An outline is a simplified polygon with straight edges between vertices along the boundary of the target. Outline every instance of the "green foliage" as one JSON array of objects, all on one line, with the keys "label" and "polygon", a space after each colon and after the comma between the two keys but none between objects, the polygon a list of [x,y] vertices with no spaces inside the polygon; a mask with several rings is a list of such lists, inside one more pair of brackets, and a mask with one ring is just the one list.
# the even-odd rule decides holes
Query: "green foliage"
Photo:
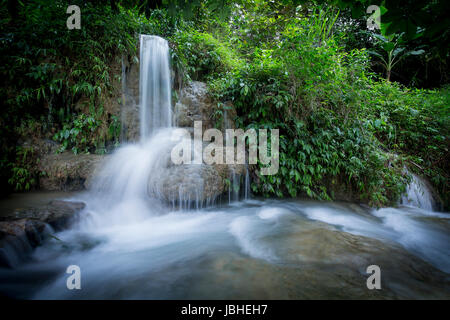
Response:
[{"label": "green foliage", "polygon": [[415,55],[420,55],[426,52],[422,49],[416,50],[407,50],[402,42],[402,35],[385,37],[382,35],[373,33],[372,36],[378,40],[381,48],[386,53],[384,57],[384,55],[378,52],[374,51],[369,51],[369,53],[379,58],[380,62],[385,70],[386,72],[386,80],[390,82],[391,73],[394,66],[404,58],[408,56]]},{"label": "green foliage", "polygon": [[[0,169],[1,178],[15,182],[27,176],[26,167],[16,165],[16,160],[19,156],[16,146],[17,142],[38,138],[52,138],[61,143],[60,151],[68,149],[75,153],[86,152],[104,153],[108,144],[118,145],[120,126],[117,118],[104,110],[104,103],[109,101],[120,86],[116,79],[120,80],[120,61],[122,56],[135,60],[139,33],[145,33],[166,35],[174,30],[177,20],[164,11],[154,10],[148,19],[140,14],[137,8],[126,8],[119,7],[117,11],[111,10],[110,4],[80,1],[70,2],[81,7],[82,25],[81,30],[68,30],[66,24],[68,3],[61,0],[38,0],[34,1],[16,3],[17,15],[12,17],[6,5],[0,8],[1,42],[0,53],[2,60],[0,67],[0,98],[4,105],[0,119],[0,142],[3,147]],[[35,124],[40,130],[25,130],[29,123]]]},{"label": "green foliage", "polygon": [[199,32],[195,30],[191,30],[187,31],[183,30],[175,34],[171,39],[176,45],[174,52],[172,56],[176,63],[183,68],[184,74],[188,80],[205,80],[206,76],[211,77],[216,77],[220,74],[228,70],[232,70],[236,68],[242,63],[234,54],[233,50],[225,43],[221,42],[210,34]]},{"label": "green foliage", "polygon": [[95,119],[95,117],[84,114],[80,114],[70,123],[64,124],[63,128],[58,132],[54,135],[53,139],[61,143],[61,146],[58,152],[62,152],[69,148],[76,154],[81,152],[88,153],[89,151],[89,147],[95,143],[95,137],[94,133],[98,128],[100,124],[100,121]]},{"label": "green foliage", "polygon": [[[448,90],[439,91],[409,90],[392,83],[377,80],[368,70],[369,64],[368,52],[364,49],[344,50],[339,38],[330,31],[336,20],[336,10],[315,10],[305,18],[287,19],[277,22],[267,12],[265,17],[258,14],[258,24],[253,23],[256,15],[252,12],[242,12],[239,22],[240,28],[249,31],[242,35],[241,46],[234,46],[233,55],[245,57],[246,62],[219,72],[205,69],[211,92],[218,103],[216,118],[222,117],[227,105],[225,101],[232,101],[237,110],[236,126],[243,128],[280,128],[280,169],[278,174],[273,176],[259,176],[257,182],[252,185],[253,192],[267,196],[293,196],[306,195],[314,198],[328,200],[344,188],[346,194],[355,195],[353,200],[362,200],[376,206],[395,204],[404,190],[409,178],[405,175],[404,166],[430,179],[448,204],[448,183],[449,175],[447,171],[449,114]],[[277,23],[277,42],[265,37],[265,32],[273,23]],[[234,30],[223,28],[220,32],[230,32],[228,39],[233,42]]]},{"label": "green foliage", "polygon": [[110,125],[108,129],[108,138],[112,141],[114,141],[116,145],[118,145],[121,132],[121,123],[118,117],[114,115],[110,118],[112,119]]},{"label": "green foliage", "polygon": [[[27,114],[38,119],[44,114],[55,129],[64,131],[74,129],[70,137],[76,140],[71,142],[72,145],[80,145],[84,151],[86,142],[94,142],[76,131],[85,129],[90,133],[91,127],[87,125],[83,126],[71,122],[80,120],[78,114],[88,110],[77,108],[78,101],[88,98],[89,110],[97,119],[92,119],[92,123],[103,122],[105,127],[100,134],[104,144],[108,136],[109,118],[100,112],[104,99],[112,95],[115,85],[113,80],[114,66],[119,64],[121,55],[135,55],[138,32],[152,32],[165,28],[162,18],[153,23],[139,15],[135,9],[126,10],[122,9],[117,13],[112,11],[110,7],[103,4],[94,5],[90,2],[73,1],[82,8],[82,30],[68,30],[66,26],[67,16],[64,11],[68,4],[63,1],[40,0],[18,5],[19,16],[8,22],[8,15],[5,7],[0,10],[3,29],[1,40],[2,44],[0,52],[5,61],[0,67],[2,85],[0,95],[7,108],[1,116],[7,118],[12,131],[14,127],[18,127],[23,119],[22,115]],[[75,147],[73,152],[79,152],[80,148]],[[155,11],[155,17],[160,12]]]},{"label": "green foliage", "polygon": [[16,159],[15,163],[10,163],[12,174],[12,176],[8,179],[8,183],[12,186],[15,191],[28,191],[34,187],[37,183],[37,175],[35,167],[36,160],[34,151],[32,147],[17,147],[16,154]]}]

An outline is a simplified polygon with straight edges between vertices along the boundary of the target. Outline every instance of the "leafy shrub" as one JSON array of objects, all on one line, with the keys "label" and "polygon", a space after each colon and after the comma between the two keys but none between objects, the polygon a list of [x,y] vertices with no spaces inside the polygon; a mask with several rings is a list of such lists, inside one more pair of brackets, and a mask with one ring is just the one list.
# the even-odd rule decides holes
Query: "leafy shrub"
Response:
[{"label": "leafy shrub", "polygon": [[233,50],[226,44],[214,38],[211,34],[199,32],[195,30],[177,32],[171,39],[176,45],[173,57],[176,63],[183,67],[186,78],[194,80],[206,80],[206,77],[214,77],[228,70],[232,70],[241,64],[241,60],[236,57]]},{"label": "leafy shrub", "polygon": [[238,112],[237,125],[243,128],[280,128],[280,172],[273,176],[259,176],[257,182],[252,185],[253,191],[262,195],[293,196],[304,194],[314,198],[328,200],[333,198],[336,190],[345,188],[347,193],[376,206],[396,204],[410,178],[405,175],[404,166],[428,177],[440,193],[448,208],[448,143],[449,135],[448,90],[437,91],[409,90],[385,81],[378,81],[374,75],[368,71],[369,58],[365,49],[344,51],[335,37],[328,32],[329,28],[313,22],[309,18],[287,23],[279,33],[280,40],[275,46],[271,41],[255,46],[250,55],[246,50],[246,63],[235,69],[230,69],[219,77],[209,78],[210,90],[218,102],[218,108],[224,108],[223,101],[232,101]]},{"label": "leafy shrub", "polygon": [[12,174],[12,176],[8,179],[8,183],[12,186],[15,191],[28,191],[36,186],[38,180],[38,175],[35,166],[37,160],[36,155],[32,147],[16,147],[16,159],[15,163],[10,163]]},{"label": "leafy shrub", "polygon": [[72,121],[74,122],[65,124],[61,130],[54,135],[54,140],[60,142],[61,144],[59,151],[60,152],[64,151],[69,148],[76,154],[81,152],[85,153],[89,153],[89,146],[93,145],[95,140],[95,131],[99,128],[100,123],[95,117],[84,114],[80,114]]},{"label": "leafy shrub", "polygon": [[[76,153],[85,152],[105,152],[105,145],[112,142],[117,146],[119,137],[117,119],[102,110],[104,103],[109,101],[120,81],[117,72],[121,57],[135,57],[139,33],[161,34],[173,32],[176,21],[170,18],[167,12],[160,10],[154,10],[148,19],[139,13],[137,8],[128,9],[119,8],[118,12],[114,12],[108,3],[75,0],[70,3],[80,6],[82,14],[82,26],[80,30],[68,30],[66,26],[66,16],[67,2],[60,0],[38,0],[23,2],[15,2],[17,9],[17,16],[11,18],[6,5],[0,8],[0,53],[2,60],[0,67],[0,99],[4,104],[0,118],[0,141],[3,151],[0,164],[0,174],[4,183],[11,178],[14,183],[27,176],[29,181],[32,175],[26,173],[27,168],[16,164],[17,160],[21,155],[16,147],[19,140],[28,140],[30,130],[23,130],[30,121],[37,124],[42,129],[31,134],[36,138],[53,138],[62,144],[60,151],[69,149]],[[80,101],[88,101],[88,107],[80,107]]]}]

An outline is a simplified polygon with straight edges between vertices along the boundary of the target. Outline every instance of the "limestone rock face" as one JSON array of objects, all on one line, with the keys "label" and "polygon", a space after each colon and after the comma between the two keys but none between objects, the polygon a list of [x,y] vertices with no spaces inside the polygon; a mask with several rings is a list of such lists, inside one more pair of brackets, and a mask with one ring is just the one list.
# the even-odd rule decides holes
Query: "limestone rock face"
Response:
[{"label": "limestone rock face", "polygon": [[[202,121],[203,126],[203,130],[214,128],[215,124],[214,116],[213,116],[216,111],[216,103],[214,103],[208,92],[206,83],[196,81],[192,81],[185,86],[180,92],[180,100],[175,104],[174,117],[174,122],[177,127],[194,127],[194,121]],[[234,119],[237,115],[233,106],[230,102],[226,102],[222,116],[222,121],[217,125],[222,129],[235,129]]]},{"label": "limestone rock face", "polygon": [[175,125],[179,127],[194,127],[194,121],[203,121],[203,130],[214,127],[214,125],[212,118],[215,106],[207,91],[207,86],[204,82],[192,81],[181,90],[180,97],[180,101],[176,103],[174,115],[175,117]]},{"label": "limestone rock face", "polygon": [[76,155],[68,151],[60,154],[47,154],[42,157],[39,164],[39,170],[44,173],[40,180],[40,187],[42,190],[55,191],[59,190],[70,191],[74,191],[86,189],[90,185],[90,181],[93,176],[96,169],[105,157],[101,155],[87,154],[80,154]]},{"label": "limestone rock face", "polygon": [[190,164],[174,165],[168,165],[165,169],[149,178],[149,192],[150,196],[159,198],[165,201],[175,203],[182,202],[191,203],[195,202],[200,203],[209,203],[213,201],[228,190],[226,180],[230,178],[230,170],[235,170],[235,175],[240,176],[244,175],[244,166],[240,165],[229,166],[225,165]]},{"label": "limestone rock face", "polygon": [[219,173],[211,166],[202,164],[198,165],[192,165],[180,165],[171,167],[167,169],[157,186],[160,194],[156,195],[169,202],[185,201],[190,202],[197,201],[201,202],[213,199],[224,192],[224,181],[219,177]]},{"label": "limestone rock face", "polygon": [[[169,157],[167,157],[167,167],[160,172],[154,174],[149,181],[149,192],[151,196],[155,196],[170,202],[182,201],[190,202],[194,201],[207,202],[212,200],[224,193],[228,190],[227,182],[232,176],[239,177],[245,174],[245,166],[241,164],[230,165],[224,164],[216,164],[210,165],[204,164],[188,164],[176,165],[172,164]],[[193,133],[194,121],[202,121],[202,131],[215,127],[215,122],[213,116],[216,109],[216,105],[208,94],[206,83],[196,81],[192,81],[180,90],[180,100],[175,104],[174,117],[174,122],[177,127],[181,127],[187,129],[193,138]],[[223,122],[220,126],[223,129],[234,129],[234,123],[230,119],[235,112],[232,106],[228,106]],[[203,142],[203,147],[207,146],[208,142]]]},{"label": "limestone rock face", "polygon": [[129,142],[138,142],[140,135],[140,123],[139,119],[140,114],[139,107],[139,63],[124,58],[122,68],[122,100],[121,111],[122,135],[121,140]]}]

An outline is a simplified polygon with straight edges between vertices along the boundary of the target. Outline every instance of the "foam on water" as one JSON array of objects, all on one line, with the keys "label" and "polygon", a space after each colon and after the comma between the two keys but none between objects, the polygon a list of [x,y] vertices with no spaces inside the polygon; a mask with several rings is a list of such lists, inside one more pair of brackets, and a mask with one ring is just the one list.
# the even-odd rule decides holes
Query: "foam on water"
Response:
[{"label": "foam on water", "polygon": [[435,214],[428,212],[424,214],[424,210],[409,211],[392,208],[386,208],[378,210],[374,210],[373,214],[383,220],[383,224],[386,228],[395,232],[395,241],[403,245],[403,246],[437,267],[443,271],[450,272],[450,236],[446,231],[441,229],[438,225],[433,225],[432,221],[427,223],[430,217],[438,217],[441,219],[449,219],[450,217],[448,214]]},{"label": "foam on water", "polygon": [[278,259],[272,249],[264,243],[261,239],[264,234],[262,228],[262,224],[255,220],[254,217],[245,216],[241,216],[234,219],[230,224],[229,230],[232,235],[236,238],[238,244],[243,252],[255,258],[262,259],[269,261],[274,261]]},{"label": "foam on water", "polygon": [[370,213],[374,218],[372,218],[346,210],[342,210],[334,208],[313,206],[315,207],[306,207],[301,210],[310,219],[324,222],[340,228],[344,231],[358,235],[373,237],[384,241],[388,240],[398,243],[411,252],[434,265],[443,271],[450,272],[450,236],[447,229],[440,227],[439,221],[433,221],[433,218],[443,219],[444,223],[450,218],[450,215],[445,213],[438,213],[416,208],[385,208],[377,210],[371,210]]}]

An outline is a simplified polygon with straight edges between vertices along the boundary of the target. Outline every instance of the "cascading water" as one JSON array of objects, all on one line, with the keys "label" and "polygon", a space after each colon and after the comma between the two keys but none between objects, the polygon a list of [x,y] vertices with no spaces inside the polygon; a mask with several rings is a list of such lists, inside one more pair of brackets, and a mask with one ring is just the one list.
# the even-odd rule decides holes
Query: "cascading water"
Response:
[{"label": "cascading water", "polygon": [[247,200],[250,198],[251,194],[251,186],[250,176],[249,172],[248,165],[247,163],[245,166],[245,174],[244,191],[244,199]]},{"label": "cascading water", "polygon": [[124,145],[114,153],[97,175],[87,200],[93,217],[99,223],[119,224],[125,222],[134,222],[144,218],[149,207],[155,208],[158,201],[149,197],[149,190],[158,182],[156,178],[161,169],[166,168],[170,157],[170,150],[177,140],[174,136],[174,130],[170,129],[172,116],[171,103],[171,78],[169,58],[169,48],[166,40],[157,36],[140,35],[140,73],[139,77],[140,99],[140,143]]},{"label": "cascading water", "polygon": [[245,172],[241,174],[236,173],[236,170],[233,168],[230,169],[229,181],[228,192],[228,203],[230,204],[234,202],[237,202],[241,200],[249,200],[251,196],[250,180],[250,176],[248,166],[248,164],[245,164]]},{"label": "cascading water", "polygon": [[140,130],[141,134],[141,140],[147,139],[159,128],[166,128],[171,126],[172,119],[171,96],[171,78],[168,42],[164,39],[157,36],[140,35],[140,94],[141,126]]},{"label": "cascading water", "polygon": [[433,211],[434,205],[434,201],[431,192],[424,182],[417,176],[412,173],[412,180],[408,186],[406,192],[402,197],[401,202],[402,204],[419,208],[429,211]]},{"label": "cascading water", "polygon": [[[235,168],[230,168],[229,179],[228,177],[230,183],[228,187],[228,203],[236,202],[242,200],[249,200],[251,196],[251,190],[250,186],[251,184],[249,170],[247,161],[249,160],[247,155],[245,166],[245,173],[241,174],[237,174]],[[223,127],[226,128],[233,128],[233,127],[228,116],[227,109],[224,109],[223,122]],[[229,132],[225,131],[226,138],[225,139],[227,142]]]}]

